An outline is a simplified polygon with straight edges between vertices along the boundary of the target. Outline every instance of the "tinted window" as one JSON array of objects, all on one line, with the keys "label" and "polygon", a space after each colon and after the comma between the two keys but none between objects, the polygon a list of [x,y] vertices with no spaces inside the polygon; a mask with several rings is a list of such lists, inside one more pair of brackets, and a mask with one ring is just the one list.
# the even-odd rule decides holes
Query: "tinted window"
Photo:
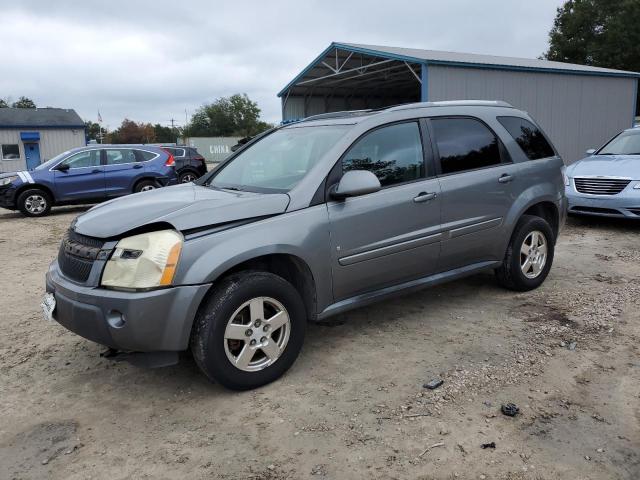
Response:
[{"label": "tinted window", "polygon": [[138,150],[140,151],[137,151],[139,155],[142,160],[140,161],[148,161],[153,159],[157,157],[157,154],[156,154],[152,152],[142,150]]},{"label": "tinted window", "polygon": [[479,121],[467,118],[440,118],[431,120],[436,143],[439,153],[442,173],[446,174],[481,168],[501,163],[500,149],[497,138],[486,126]]},{"label": "tinted window", "polygon": [[136,158],[133,150],[129,149],[110,149],[106,151],[106,165],[112,165],[132,163],[136,162]]},{"label": "tinted window", "polygon": [[19,145],[15,144],[6,144],[1,146],[0,157],[5,160],[11,160],[20,158]]},{"label": "tinted window", "polygon": [[81,152],[73,155],[66,159],[61,164],[67,165],[71,168],[80,168],[100,166],[100,152],[97,150],[89,150],[87,151]]},{"label": "tinted window", "polygon": [[532,160],[554,156],[555,152],[542,133],[539,128],[532,123],[525,119],[517,117],[498,117],[498,120],[516,141],[520,147],[530,160]]},{"label": "tinted window", "polygon": [[382,186],[386,186],[418,179],[424,177],[424,161],[419,127],[416,122],[393,125],[377,129],[365,136],[352,146],[343,159],[342,164],[344,172],[351,170],[367,170],[373,172],[378,178]]}]

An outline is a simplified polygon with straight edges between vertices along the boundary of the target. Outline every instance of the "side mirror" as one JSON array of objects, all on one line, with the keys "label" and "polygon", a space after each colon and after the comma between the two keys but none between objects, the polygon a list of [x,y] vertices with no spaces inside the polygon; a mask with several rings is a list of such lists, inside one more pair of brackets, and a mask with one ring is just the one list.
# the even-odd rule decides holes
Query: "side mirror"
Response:
[{"label": "side mirror", "polygon": [[345,173],[338,184],[330,192],[331,197],[335,199],[343,199],[349,197],[359,196],[379,191],[381,189],[381,185],[377,177],[372,172],[364,170],[350,170]]},{"label": "side mirror", "polygon": [[70,168],[68,164],[67,164],[62,163],[57,166],[56,165],[56,170],[63,172],[65,172],[69,170]]},{"label": "side mirror", "polygon": [[595,154],[596,150],[597,149],[589,148],[591,149],[587,149],[585,153],[588,155],[592,155]]}]

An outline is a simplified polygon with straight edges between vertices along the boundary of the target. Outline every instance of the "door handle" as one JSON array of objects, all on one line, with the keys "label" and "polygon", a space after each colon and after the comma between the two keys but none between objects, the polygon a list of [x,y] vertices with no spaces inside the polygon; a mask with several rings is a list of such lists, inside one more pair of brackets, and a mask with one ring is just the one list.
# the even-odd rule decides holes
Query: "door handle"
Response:
[{"label": "door handle", "polygon": [[507,174],[503,174],[503,175],[499,177],[498,181],[501,183],[508,183],[514,180],[514,176]]},{"label": "door handle", "polygon": [[434,192],[429,193],[425,192],[421,192],[412,200],[416,203],[420,203],[429,201],[435,199],[438,195]]},{"label": "door handle", "polygon": [[139,164],[136,164],[132,167],[135,169],[139,169],[143,167],[143,166]]}]

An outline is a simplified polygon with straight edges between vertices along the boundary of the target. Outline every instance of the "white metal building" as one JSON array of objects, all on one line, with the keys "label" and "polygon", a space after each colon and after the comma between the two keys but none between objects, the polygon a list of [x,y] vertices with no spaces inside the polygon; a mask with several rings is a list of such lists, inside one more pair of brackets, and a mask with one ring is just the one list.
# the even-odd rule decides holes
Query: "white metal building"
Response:
[{"label": "white metal building", "polygon": [[280,92],[283,120],[291,120],[326,112],[375,108],[410,102],[472,99],[503,100],[530,113],[548,134],[567,163],[583,158],[585,149],[598,146],[620,131],[633,125],[636,109],[639,73],[541,60],[344,43],[333,43]]},{"label": "white metal building", "polygon": [[69,149],[86,145],[85,124],[73,109],[47,108],[28,109],[20,108],[0,108],[0,173],[5,172],[18,171],[33,168],[47,160]]}]

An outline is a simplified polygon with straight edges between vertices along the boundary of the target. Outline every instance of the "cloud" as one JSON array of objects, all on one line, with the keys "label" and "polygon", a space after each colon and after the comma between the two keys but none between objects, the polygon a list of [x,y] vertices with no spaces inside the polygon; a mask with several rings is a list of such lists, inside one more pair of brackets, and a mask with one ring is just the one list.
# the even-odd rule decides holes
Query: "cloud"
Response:
[{"label": "cloud", "polygon": [[83,118],[95,121],[99,109],[105,122],[115,129],[124,118],[168,124],[173,117],[181,125],[185,120],[185,110],[190,114],[203,103],[238,92],[245,92],[260,105],[266,120],[280,121],[280,103],[275,94],[332,41],[375,44],[527,57],[537,57],[545,50],[548,32],[560,1],[514,2],[505,0],[433,2],[398,0],[392,2],[356,1],[333,1],[209,2],[127,1],[89,2],[28,0],[2,7],[0,37],[3,73],[0,77],[0,97],[25,95],[34,99],[38,105],[75,108]]}]

